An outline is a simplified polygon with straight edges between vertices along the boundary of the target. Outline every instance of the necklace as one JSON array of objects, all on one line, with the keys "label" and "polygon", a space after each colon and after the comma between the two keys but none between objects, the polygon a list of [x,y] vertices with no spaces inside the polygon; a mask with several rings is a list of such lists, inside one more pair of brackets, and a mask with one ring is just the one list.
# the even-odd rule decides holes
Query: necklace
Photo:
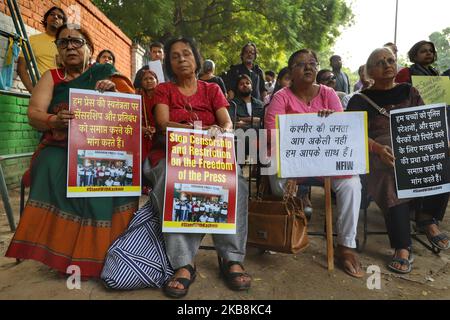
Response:
[{"label": "necklace", "polygon": [[67,79],[67,73],[64,67],[64,75],[63,79],[60,75],[60,74],[59,70],[61,69],[56,69],[57,77],[58,75],[59,80],[64,81]]}]

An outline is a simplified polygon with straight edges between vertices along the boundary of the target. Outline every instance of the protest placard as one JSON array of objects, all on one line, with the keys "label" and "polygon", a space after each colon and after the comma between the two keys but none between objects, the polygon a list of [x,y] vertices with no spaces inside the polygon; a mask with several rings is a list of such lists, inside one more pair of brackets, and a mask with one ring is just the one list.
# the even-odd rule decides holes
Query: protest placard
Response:
[{"label": "protest placard", "polygon": [[157,61],[149,61],[148,65],[150,70],[154,72],[157,75],[158,79],[158,83],[164,83],[165,81],[165,79],[162,64],[160,60],[155,60]]},{"label": "protest placard", "polygon": [[208,131],[172,128],[167,128],[166,145],[166,181],[164,207],[163,232],[201,233],[236,234],[236,210],[237,176],[234,145],[234,137],[231,133],[212,138],[207,135]]},{"label": "protest placard", "polygon": [[392,110],[390,120],[392,145],[395,158],[395,175],[397,188],[398,198],[409,198],[426,196],[448,192],[450,191],[448,145],[448,130],[446,118],[446,105],[443,103],[437,104]]},{"label": "protest placard", "polygon": [[75,118],[69,122],[67,197],[71,198],[82,197],[138,196],[141,194],[141,159],[140,155],[141,145],[140,139],[141,135],[141,97],[137,95],[107,92],[101,93],[97,91],[76,89],[70,89],[69,104],[69,109],[74,112]]},{"label": "protest placard", "polygon": [[426,104],[447,103],[445,104],[450,105],[450,78],[445,76],[412,76],[412,83],[414,87],[418,90],[422,98]]},{"label": "protest placard", "polygon": [[344,113],[334,113],[327,117],[320,117],[316,114],[298,114],[278,115],[276,121],[277,129],[278,176],[283,178],[298,177],[338,176],[362,174],[369,172],[368,155],[367,118],[366,112],[346,112]]}]

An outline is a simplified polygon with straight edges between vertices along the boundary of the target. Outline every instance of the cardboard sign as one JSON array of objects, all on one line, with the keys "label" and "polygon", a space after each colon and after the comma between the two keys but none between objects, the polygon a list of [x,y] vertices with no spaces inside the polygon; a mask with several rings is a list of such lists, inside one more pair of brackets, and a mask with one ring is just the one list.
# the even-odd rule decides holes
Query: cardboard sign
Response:
[{"label": "cardboard sign", "polygon": [[447,103],[445,104],[450,105],[450,78],[445,76],[412,76],[412,83],[414,87],[418,90],[422,98],[426,104]]},{"label": "cardboard sign", "polygon": [[282,178],[299,177],[339,176],[348,175],[363,174],[369,172],[368,151],[367,118],[366,112],[346,112],[344,113],[334,113],[327,117],[319,117],[317,113],[278,115],[276,121],[277,125],[278,153],[278,176]]},{"label": "cardboard sign", "polygon": [[157,61],[150,61],[148,65],[151,71],[155,72],[158,78],[158,83],[164,83],[165,81],[165,79],[162,64],[160,60],[155,60]]},{"label": "cardboard sign", "polygon": [[395,175],[397,188],[398,198],[410,198],[428,196],[448,192],[450,191],[449,170],[448,128],[446,118],[446,104],[439,104],[399,109],[391,111],[391,135],[393,150],[395,158]]},{"label": "cardboard sign", "polygon": [[67,198],[86,197],[141,196],[141,159],[140,155],[141,145],[141,97],[137,95],[107,92],[101,93],[97,91],[76,89],[70,89],[70,98],[69,109],[75,113],[75,118],[69,122],[68,149],[68,165]]},{"label": "cardboard sign", "polygon": [[164,207],[163,232],[200,233],[235,234],[236,230],[237,174],[234,145],[234,135],[226,134],[213,139],[206,135],[208,131],[171,128],[167,128],[166,158],[167,162],[166,169],[166,182]]}]

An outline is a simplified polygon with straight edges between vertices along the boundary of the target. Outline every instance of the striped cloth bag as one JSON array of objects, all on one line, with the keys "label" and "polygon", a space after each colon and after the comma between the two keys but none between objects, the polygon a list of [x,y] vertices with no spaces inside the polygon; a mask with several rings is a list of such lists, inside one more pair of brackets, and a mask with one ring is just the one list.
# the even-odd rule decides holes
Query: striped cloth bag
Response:
[{"label": "striped cloth bag", "polygon": [[150,199],[144,206],[135,213],[126,231],[112,244],[107,253],[101,277],[106,287],[113,289],[126,290],[137,289],[151,287],[162,287],[167,280],[173,275],[173,271],[171,267],[166,254],[159,215],[153,208]]}]

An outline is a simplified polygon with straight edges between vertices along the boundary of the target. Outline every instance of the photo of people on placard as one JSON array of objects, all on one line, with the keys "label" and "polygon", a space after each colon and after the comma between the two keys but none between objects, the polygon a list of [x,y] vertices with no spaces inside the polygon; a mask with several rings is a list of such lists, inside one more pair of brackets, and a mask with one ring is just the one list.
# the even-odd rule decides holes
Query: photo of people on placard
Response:
[{"label": "photo of people on placard", "polygon": [[[228,190],[225,190],[219,187],[215,190],[205,190],[205,193],[195,192],[190,191],[196,186],[194,185],[177,185],[174,191],[174,195],[172,215],[172,221],[194,222],[211,223],[227,223],[228,213]],[[208,187],[206,186],[197,186],[200,187]]]},{"label": "photo of people on placard", "polygon": [[124,152],[96,151],[92,150],[78,150],[77,173],[77,187],[98,186],[132,186],[133,175],[132,154]]}]

